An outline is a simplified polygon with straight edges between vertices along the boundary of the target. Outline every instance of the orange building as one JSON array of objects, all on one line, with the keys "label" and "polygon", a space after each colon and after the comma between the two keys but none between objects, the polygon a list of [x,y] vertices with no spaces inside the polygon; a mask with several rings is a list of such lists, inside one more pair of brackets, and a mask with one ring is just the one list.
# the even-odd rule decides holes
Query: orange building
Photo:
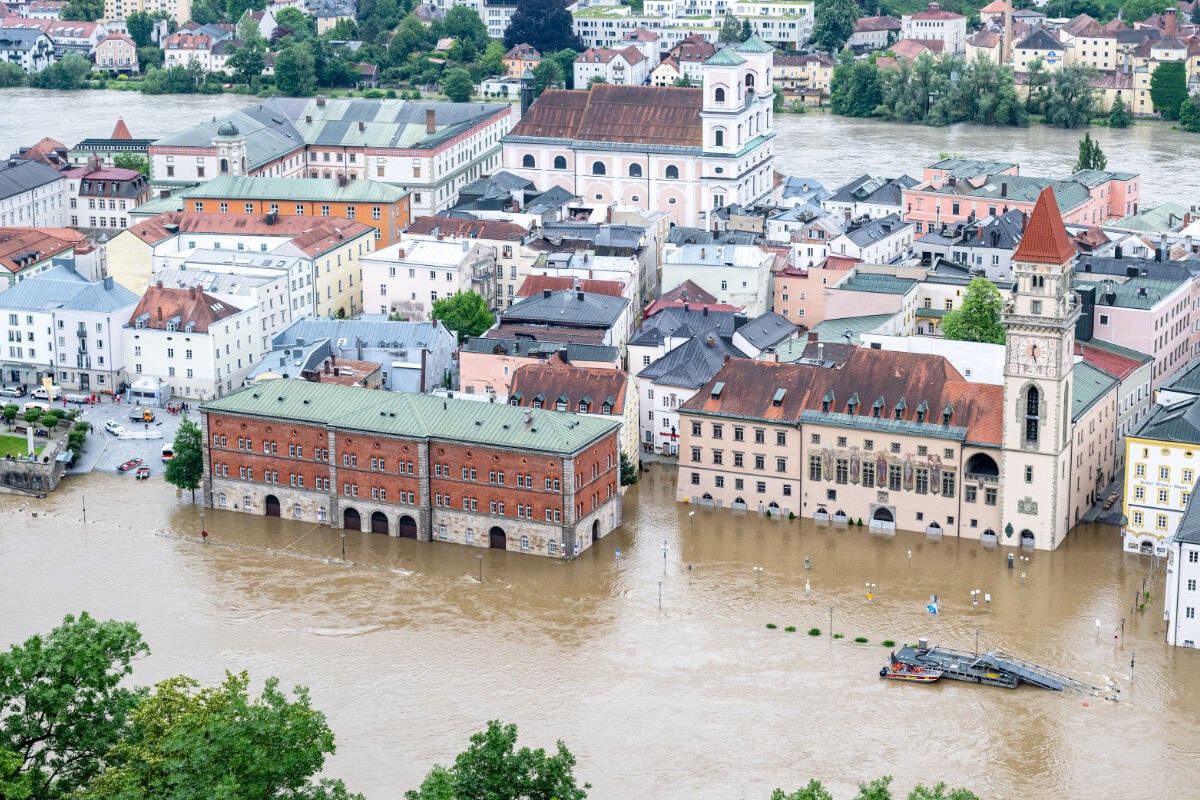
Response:
[{"label": "orange building", "polygon": [[299,216],[338,217],[356,221],[376,228],[376,248],[399,242],[400,234],[411,222],[411,200],[407,191],[390,185],[367,180],[246,177],[222,176],[187,191],[183,195],[183,210],[187,212],[244,215],[265,215],[270,214]]}]

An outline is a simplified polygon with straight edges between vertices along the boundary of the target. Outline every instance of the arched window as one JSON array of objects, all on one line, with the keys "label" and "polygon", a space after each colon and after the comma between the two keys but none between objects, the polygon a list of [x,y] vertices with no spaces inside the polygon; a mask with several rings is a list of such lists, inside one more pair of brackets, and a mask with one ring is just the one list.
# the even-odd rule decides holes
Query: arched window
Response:
[{"label": "arched window", "polygon": [[679,179],[679,170],[677,166],[673,165],[667,165],[665,172],[665,179]]},{"label": "arched window", "polygon": [[567,168],[567,163],[565,157],[560,155],[555,157],[553,164],[555,169],[563,170]]},{"label": "arched window", "polygon": [[719,87],[715,89],[714,95],[714,99],[717,105],[722,105],[725,103],[726,97],[726,93],[724,88]]},{"label": "arched window", "polygon": [[523,156],[522,163],[522,167],[527,168],[535,168],[535,161],[534,156],[528,154]]},{"label": "arched window", "polygon": [[753,91],[755,87],[755,76],[752,72],[748,72],[745,77],[745,84],[748,91]]},{"label": "arched window", "polygon": [[724,132],[721,128],[714,131],[714,142],[715,146],[720,147],[724,146]]},{"label": "arched window", "polygon": [[229,169],[229,163],[227,159],[222,158],[220,161],[220,173],[227,173]]},{"label": "arched window", "polygon": [[606,175],[606,169],[604,163],[599,161],[595,161],[597,162],[593,162],[592,169],[592,174],[597,175]]},{"label": "arched window", "polygon": [[635,163],[630,165],[628,172],[629,177],[638,178],[642,177],[642,169],[640,165]]},{"label": "arched window", "polygon": [[1038,433],[1040,398],[1040,393],[1036,387],[1030,387],[1027,392],[1025,418],[1025,442],[1035,444],[1038,442]]}]

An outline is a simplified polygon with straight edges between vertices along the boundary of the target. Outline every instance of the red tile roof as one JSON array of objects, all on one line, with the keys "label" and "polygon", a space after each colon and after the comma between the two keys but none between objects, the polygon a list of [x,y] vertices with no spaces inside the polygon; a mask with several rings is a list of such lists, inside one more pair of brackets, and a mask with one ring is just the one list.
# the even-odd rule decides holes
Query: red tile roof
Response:
[{"label": "red tile roof", "polygon": [[981,8],[979,13],[994,14],[1002,14],[1007,11],[1011,11],[1011,7],[1002,0],[993,0],[993,1]]},{"label": "red tile roof", "polygon": [[589,90],[547,90],[538,98],[513,129],[509,136],[572,139],[602,142],[703,147],[700,113],[703,93],[701,89],[597,84]]},{"label": "red tile roof", "polygon": [[894,17],[888,16],[873,16],[871,17],[864,17],[857,20],[854,26],[854,32],[859,33],[900,30],[902,26],[900,20]]},{"label": "red tile roof", "polygon": [[913,20],[946,20],[967,19],[962,15],[942,10],[937,2],[930,2],[927,10],[911,15]]},{"label": "red tile roof", "polygon": [[1022,238],[1012,258],[1013,261],[1029,263],[1056,264],[1065,264],[1073,258],[1076,252],[1066,231],[1052,188],[1047,186],[1041,192],[1027,224]]},{"label": "red tile roof", "polygon": [[521,297],[533,296],[547,290],[552,291],[559,291],[565,289],[575,290],[578,282],[578,289],[586,292],[617,297],[624,296],[624,284],[619,281],[613,281],[541,275],[532,275],[527,277],[516,292],[516,296]]},{"label": "red tile roof", "polygon": [[181,233],[212,233],[279,236],[283,237],[326,236],[335,239],[339,233],[346,239],[374,230],[369,226],[343,218],[279,215],[269,224],[265,217],[211,213],[183,212],[167,212],[130,226],[125,231],[152,245]]},{"label": "red tile roof", "polygon": [[527,407],[533,407],[534,398],[542,394],[542,408],[555,409],[560,398],[566,397],[567,411],[579,412],[581,400],[590,404],[588,413],[600,414],[605,403],[611,404],[610,415],[623,415],[628,375],[624,371],[611,369],[547,363],[549,364],[531,364],[518,368],[513,375],[508,402]]},{"label": "red tile roof", "polygon": [[[916,423],[918,405],[927,401],[926,424],[932,432],[940,427],[943,409],[949,404],[953,406],[952,426],[967,427],[967,441],[999,445],[1001,441],[1003,386],[970,383],[942,356],[857,348],[840,370],[800,364],[783,364],[733,358],[682,408],[751,418],[795,421],[803,411],[821,411],[826,394],[834,394],[830,413],[848,414],[847,402],[857,392],[859,401],[853,416],[870,419],[876,399],[883,397],[883,417],[893,419],[898,400],[906,401],[901,420]],[[712,397],[711,389],[718,381],[736,389]],[[774,405],[774,397],[779,388],[786,390],[781,405]]]},{"label": "red tile roof", "polygon": [[414,220],[404,232],[408,234],[421,235],[433,235],[438,233],[448,237],[462,237],[495,240],[520,241],[529,234],[526,229],[514,223],[497,220],[479,220],[429,216],[422,216]]},{"label": "red tile roof", "polygon": [[830,270],[843,271],[851,269],[860,263],[858,258],[849,256],[830,255],[825,260],[822,268]]},{"label": "red tile roof", "polygon": [[1117,379],[1123,381],[1145,363],[1086,343],[1075,342],[1075,354],[1082,356],[1084,361]]},{"label": "red tile roof", "polygon": [[161,281],[148,288],[127,322],[129,327],[136,327],[138,316],[149,315],[141,326],[148,329],[166,330],[168,323],[174,321],[181,333],[190,322],[194,324],[193,333],[207,333],[210,326],[221,320],[241,313],[242,309],[231,306],[195,287],[185,288],[165,288]]},{"label": "red tile roof", "polygon": [[662,295],[658,300],[667,302],[680,301],[712,305],[717,303],[717,298],[703,289],[692,280],[688,279]]},{"label": "red tile roof", "polygon": [[85,165],[61,171],[69,178],[78,179],[113,181],[133,181],[141,177],[141,173],[137,170],[112,167],[102,167],[96,170],[91,170]]},{"label": "red tile roof", "polygon": [[82,234],[70,229],[50,228],[25,228],[9,227],[0,229],[0,266],[11,273],[15,274],[38,262],[84,244],[87,240]]}]

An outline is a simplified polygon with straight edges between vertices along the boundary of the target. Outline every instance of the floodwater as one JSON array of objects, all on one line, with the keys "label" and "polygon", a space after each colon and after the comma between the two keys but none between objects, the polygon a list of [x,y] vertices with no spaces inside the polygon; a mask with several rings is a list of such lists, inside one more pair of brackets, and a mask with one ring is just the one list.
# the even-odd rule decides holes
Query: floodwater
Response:
[{"label": "floodwater", "polygon": [[[940,153],[1018,162],[1025,175],[1063,177],[1071,173],[1083,132],[1036,125],[1025,128],[993,128],[963,124],[942,128],[853,119],[813,112],[803,115],[777,114],[776,169],[785,174],[815,177],[831,189],[864,173],[893,176],[903,173],[919,177],[924,166],[938,159]],[[108,136],[118,116],[123,117],[134,137],[156,138],[256,101],[245,95],[143,95],[137,92],[103,91],[52,92],[21,88],[0,90],[0,103],[6,111],[0,122],[0,147],[9,153],[49,135],[70,147],[86,137]],[[1099,127],[1089,129],[1107,156],[1109,169],[1138,172],[1143,176],[1142,205],[1173,201],[1187,206],[1200,203],[1194,181],[1179,178],[1200,173],[1200,135],[1173,130],[1167,124],[1143,122],[1122,131]]]},{"label": "floodwater", "polygon": [[[918,781],[967,786],[984,798],[1097,796],[1139,798],[1191,795],[1195,781],[1184,765],[1200,757],[1200,653],[1163,645],[1161,564],[1122,552],[1115,528],[1077,528],[1056,553],[1032,552],[1016,571],[1004,567],[1009,549],[903,532],[893,536],[703,509],[673,503],[674,470],[656,466],[624,499],[626,524],[571,563],[518,554],[362,534],[342,532],[284,520],[208,511],[209,543],[199,542],[200,511],[156,477],[145,483],[109,473],[70,479],[46,501],[0,496],[0,648],[52,627],[67,613],[86,609],[99,617],[135,620],[153,651],[134,670],[141,683],[183,672],[212,683],[228,668],[307,685],[337,734],[338,752],[326,769],[372,800],[400,797],[436,762],[448,762],[491,717],[516,722],[527,745],[549,746],[560,737],[578,757],[577,775],[593,784],[592,798],[760,798],[818,776],[845,798],[855,782],[891,773],[903,793]],[[946,681],[928,686],[884,682],[877,676],[889,653],[882,640],[913,641],[922,636],[950,647],[973,650],[977,630],[979,648],[1000,648],[1120,693],[1120,702],[1026,687],[1009,690]],[[1153,597],[1144,613],[1130,610],[1144,578]],[[935,592],[943,613],[931,617],[924,607]],[[972,589],[990,595],[990,603],[971,604]]]}]

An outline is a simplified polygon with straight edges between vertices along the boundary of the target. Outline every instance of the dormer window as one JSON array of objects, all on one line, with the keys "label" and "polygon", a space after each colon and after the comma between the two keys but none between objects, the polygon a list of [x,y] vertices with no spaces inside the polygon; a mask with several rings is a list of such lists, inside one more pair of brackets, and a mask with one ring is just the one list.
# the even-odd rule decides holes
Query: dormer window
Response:
[{"label": "dormer window", "polygon": [[579,405],[579,413],[589,413],[590,405],[586,402],[581,402]]},{"label": "dormer window", "polygon": [[177,322],[171,321],[166,323],[165,329],[169,332],[173,332],[177,330]]},{"label": "dormer window", "polygon": [[881,418],[881,414],[884,403],[884,399],[881,395],[875,402],[872,409],[872,414],[874,418]]},{"label": "dormer window", "polygon": [[611,414],[612,410],[612,406],[608,404],[604,404],[602,407],[602,414],[607,415]]},{"label": "dormer window", "polygon": [[903,413],[906,409],[906,403],[904,398],[901,398],[898,402],[894,409],[894,420],[903,420]]},{"label": "dormer window", "polygon": [[773,405],[777,407],[782,406],[783,401],[786,394],[786,390],[782,388],[779,388],[774,395],[772,401]]}]

